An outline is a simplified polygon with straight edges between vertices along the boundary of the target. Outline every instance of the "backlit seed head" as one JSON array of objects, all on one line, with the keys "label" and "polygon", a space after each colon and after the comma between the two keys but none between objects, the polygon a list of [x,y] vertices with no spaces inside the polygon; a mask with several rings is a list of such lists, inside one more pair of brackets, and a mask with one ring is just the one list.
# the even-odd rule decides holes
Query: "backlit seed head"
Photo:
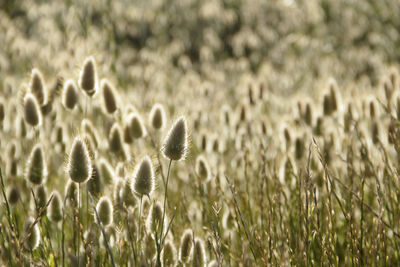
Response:
[{"label": "backlit seed head", "polygon": [[84,62],[80,73],[79,80],[79,85],[82,90],[89,96],[91,97],[92,96],[96,93],[97,89],[97,79],[98,81],[95,60],[93,56],[91,56],[86,58]]},{"label": "backlit seed head", "polygon": [[113,207],[111,201],[108,197],[103,196],[103,197],[100,198],[96,206],[96,210],[97,210],[100,221],[105,227],[113,223]]},{"label": "backlit seed head", "polygon": [[205,267],[206,265],[206,256],[204,247],[204,243],[202,239],[198,238],[196,238],[194,243],[193,252],[193,259],[192,263],[193,267]]},{"label": "backlit seed head", "polygon": [[65,196],[68,202],[69,203],[73,206],[75,206],[77,204],[78,198],[78,184],[73,181],[69,179],[68,180],[68,181],[65,188]]},{"label": "backlit seed head", "polygon": [[188,229],[186,230],[185,230],[181,238],[180,244],[179,255],[179,259],[184,263],[188,263],[190,259],[191,250],[193,242],[193,239],[192,230]]},{"label": "backlit seed head", "polygon": [[96,130],[93,124],[90,120],[86,119],[83,119],[81,123],[81,131],[84,133],[88,134],[91,138],[93,142],[94,147],[97,148],[99,144],[99,138]]},{"label": "backlit seed head", "polygon": [[112,184],[114,179],[114,171],[106,159],[102,158],[99,162],[100,175],[102,180],[105,184]]},{"label": "backlit seed head", "polygon": [[53,197],[50,204],[49,209],[49,218],[51,221],[56,223],[62,220],[62,200],[60,195],[58,191],[53,191],[52,193]]},{"label": "backlit seed head", "polygon": [[45,159],[43,150],[41,145],[37,143],[33,148],[29,157],[28,162],[26,169],[26,176],[27,180],[33,184],[38,185],[44,183],[47,177],[47,165]]},{"label": "backlit seed head", "polygon": [[38,186],[37,185],[35,192],[36,205],[37,205],[36,209],[39,210],[43,208],[47,204],[48,198],[47,190],[46,186],[42,185]]},{"label": "backlit seed head", "polygon": [[187,123],[185,117],[181,116],[174,123],[165,138],[163,144],[162,149],[161,149],[164,156],[172,160],[184,160],[186,156],[187,152],[188,144],[188,134]]},{"label": "backlit seed head", "polygon": [[132,138],[137,139],[144,137],[145,137],[146,133],[146,129],[145,128],[142,120],[138,113],[131,113],[128,118],[128,121],[130,130],[130,134]]},{"label": "backlit seed head", "polygon": [[24,245],[26,248],[32,251],[36,249],[39,245],[40,241],[40,231],[38,225],[39,224],[35,224],[31,230],[30,232],[29,230],[34,222],[34,219],[30,217],[25,221],[24,231],[25,235],[29,235],[27,239],[26,238],[26,242]]},{"label": "backlit seed head", "polygon": [[97,197],[99,196],[102,190],[102,182],[99,169],[96,164],[93,164],[92,169],[92,174],[91,179],[88,180],[86,185],[88,190],[92,196]]},{"label": "backlit seed head", "polygon": [[149,118],[149,122],[152,127],[157,130],[161,130],[163,129],[165,125],[166,117],[164,109],[162,105],[157,103],[152,107]]},{"label": "backlit seed head", "polygon": [[114,184],[113,193],[113,201],[117,208],[122,207],[123,203],[123,201],[121,195],[121,190],[123,189],[124,185],[124,181],[122,178],[118,178],[118,176],[115,180]]},{"label": "backlit seed head", "polygon": [[78,92],[77,87],[74,81],[75,80],[69,79],[71,80],[67,80],[64,85],[62,95],[62,104],[63,104],[65,108],[72,110],[77,105],[78,99]]},{"label": "backlit seed head", "polygon": [[110,131],[109,138],[109,148],[111,152],[116,153],[122,153],[123,151],[123,147],[121,130],[118,124],[119,123],[114,123]]},{"label": "backlit seed head", "polygon": [[109,114],[113,114],[117,109],[117,98],[116,91],[112,84],[106,79],[102,79],[100,83],[100,85],[102,92],[103,96],[104,110]]},{"label": "backlit seed head", "polygon": [[131,186],[133,192],[137,193],[139,195],[145,195],[149,196],[152,191],[153,191],[154,187],[154,172],[152,164],[150,158],[146,156],[137,164],[133,173],[133,178]]},{"label": "backlit seed head", "polygon": [[167,240],[164,245],[164,246],[161,257],[162,257],[162,260],[163,266],[175,266],[175,264],[177,260],[177,251],[175,246],[171,240]]},{"label": "backlit seed head", "polygon": [[69,161],[67,167],[67,172],[72,181],[79,183],[85,183],[92,175],[92,168],[91,161],[86,144],[81,137],[77,136],[74,140],[72,145],[71,150],[69,157]]},{"label": "backlit seed head", "polygon": [[47,103],[47,90],[43,77],[41,73],[38,69],[34,68],[32,71],[29,86],[29,91],[33,94],[34,94],[37,100],[39,105],[42,106]]},{"label": "backlit seed head", "polygon": [[42,116],[40,108],[38,103],[37,100],[33,94],[29,93],[27,93],[24,98],[24,116],[26,123],[34,127],[37,126],[41,125],[42,120]]},{"label": "backlit seed head", "polygon": [[148,216],[146,222],[147,229],[148,233],[155,235],[155,233],[159,234],[161,230],[162,219],[163,213],[163,209],[160,202],[157,201],[151,205]]},{"label": "backlit seed head", "polygon": [[123,139],[126,144],[131,144],[133,143],[133,139],[130,132],[130,128],[129,124],[125,124],[123,128]]},{"label": "backlit seed head", "polygon": [[203,155],[201,155],[197,157],[195,166],[196,174],[204,181],[208,180],[210,176],[210,172],[209,165],[207,161]]},{"label": "backlit seed head", "polygon": [[18,187],[15,185],[11,185],[7,190],[7,198],[10,205],[13,206],[16,204],[21,197],[20,191]]},{"label": "backlit seed head", "polygon": [[135,196],[132,192],[131,187],[131,179],[127,178],[124,180],[124,184],[120,192],[122,201],[126,207],[135,207],[137,203],[137,200]]},{"label": "backlit seed head", "polygon": [[216,260],[212,260],[212,261],[208,263],[208,267],[218,267],[218,262]]}]

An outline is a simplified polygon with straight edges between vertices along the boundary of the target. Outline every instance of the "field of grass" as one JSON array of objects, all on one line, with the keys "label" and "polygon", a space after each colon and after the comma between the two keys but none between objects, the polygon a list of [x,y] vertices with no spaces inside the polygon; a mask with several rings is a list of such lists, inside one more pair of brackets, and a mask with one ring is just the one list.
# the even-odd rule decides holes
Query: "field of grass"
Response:
[{"label": "field of grass", "polygon": [[398,266],[400,261],[400,54],[400,6],[397,0],[378,1],[374,0],[208,0],[156,0],[140,1],[118,0],[53,0],[16,0],[0,2],[0,266],[343,266]]}]

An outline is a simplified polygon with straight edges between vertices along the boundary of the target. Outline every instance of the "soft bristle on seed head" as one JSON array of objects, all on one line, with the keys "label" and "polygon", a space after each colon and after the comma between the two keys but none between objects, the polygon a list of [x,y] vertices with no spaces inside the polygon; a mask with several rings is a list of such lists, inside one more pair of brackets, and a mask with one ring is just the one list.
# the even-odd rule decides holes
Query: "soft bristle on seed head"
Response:
[{"label": "soft bristle on seed head", "polygon": [[34,127],[37,126],[41,125],[42,120],[42,116],[39,104],[36,98],[33,94],[29,93],[27,93],[24,98],[24,116],[26,123]]},{"label": "soft bristle on seed head", "polygon": [[190,229],[186,229],[181,238],[179,253],[179,257],[180,261],[185,262],[183,263],[188,263],[190,258],[191,250],[193,242],[193,237],[192,232]]},{"label": "soft bristle on seed head", "polygon": [[40,106],[42,106],[47,103],[47,90],[43,77],[41,73],[38,69],[34,68],[32,71],[29,85],[29,89],[32,94],[34,94]]},{"label": "soft bristle on seed head", "polygon": [[93,164],[92,169],[92,174],[91,179],[88,180],[86,184],[88,191],[93,196],[97,198],[100,194],[102,190],[102,182],[99,169],[96,164]]},{"label": "soft bristle on seed head", "polygon": [[111,201],[108,197],[106,197],[104,196],[100,198],[96,206],[97,214],[98,212],[99,219],[103,226],[105,226],[105,227],[113,223],[113,207]]},{"label": "soft bristle on seed head", "polygon": [[106,79],[102,79],[100,83],[100,87],[102,91],[103,97],[104,108],[107,113],[109,114],[113,114],[117,109],[117,97],[115,89],[113,85]]},{"label": "soft bristle on seed head", "polygon": [[86,143],[78,135],[74,140],[69,157],[69,161],[67,166],[67,170],[68,174],[72,181],[79,183],[84,183],[90,178],[92,174],[92,170],[91,161],[88,151]]},{"label": "soft bristle on seed head", "polygon": [[152,107],[149,118],[150,126],[151,124],[153,128],[157,130],[161,130],[163,129],[165,125],[166,117],[164,109],[162,105],[157,103]]},{"label": "soft bristle on seed head", "polygon": [[188,134],[187,123],[185,117],[181,115],[174,123],[168,133],[165,139],[161,150],[164,156],[172,160],[184,160],[186,156],[188,144]]},{"label": "soft bristle on seed head", "polygon": [[133,176],[132,184],[131,185],[132,191],[140,195],[145,195],[149,196],[152,191],[153,191],[154,187],[154,172],[152,164],[150,158],[146,155],[141,161],[141,162],[137,164],[134,171]]},{"label": "soft bristle on seed head", "polygon": [[85,91],[85,92],[88,96],[92,96],[96,93],[97,89],[97,74],[95,61],[93,56],[88,56],[85,60],[82,67],[79,78],[79,85],[81,89]]},{"label": "soft bristle on seed head", "polygon": [[29,158],[26,170],[26,176],[27,180],[33,184],[38,185],[44,183],[47,177],[47,167],[42,147],[39,143],[33,147]]},{"label": "soft bristle on seed head", "polygon": [[77,105],[78,99],[78,94],[77,87],[74,81],[75,80],[70,79],[65,82],[62,94],[62,104],[63,104],[65,108],[72,110]]}]

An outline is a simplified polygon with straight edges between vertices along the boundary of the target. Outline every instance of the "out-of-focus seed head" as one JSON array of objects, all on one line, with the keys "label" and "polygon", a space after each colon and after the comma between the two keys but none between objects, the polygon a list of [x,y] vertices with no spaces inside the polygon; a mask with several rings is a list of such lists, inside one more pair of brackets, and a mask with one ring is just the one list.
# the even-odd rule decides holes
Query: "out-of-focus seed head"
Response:
[{"label": "out-of-focus seed head", "polygon": [[149,122],[152,127],[157,130],[161,130],[164,128],[166,120],[166,117],[164,109],[162,105],[157,103],[152,107],[149,118]]},{"label": "out-of-focus seed head", "polygon": [[81,137],[77,136],[74,140],[69,157],[69,161],[67,167],[67,172],[72,181],[79,183],[85,183],[92,175],[92,168],[91,161],[86,144]]},{"label": "out-of-focus seed head", "polygon": [[207,161],[203,155],[201,155],[197,157],[195,166],[196,174],[204,181],[209,180],[210,176],[210,170],[209,165]]},{"label": "out-of-focus seed head", "polygon": [[21,194],[19,188],[15,185],[11,185],[7,190],[7,198],[10,205],[12,206],[16,205],[20,198],[21,198]]},{"label": "out-of-focus seed head", "polygon": [[125,124],[123,128],[123,139],[126,144],[131,144],[133,143],[133,139],[130,132],[130,126],[129,124]]},{"label": "out-of-focus seed head", "polygon": [[148,233],[155,235],[155,233],[160,233],[161,229],[162,219],[163,213],[163,209],[160,202],[157,201],[151,205],[148,216],[146,222],[147,229]]},{"label": "out-of-focus seed head", "polygon": [[30,226],[34,223],[34,219],[30,217],[25,221],[24,231],[25,235],[29,235],[24,245],[26,248],[32,251],[36,249],[39,245],[40,241],[40,231],[37,223],[32,227]]},{"label": "out-of-focus seed head", "polygon": [[124,181],[122,178],[118,178],[118,176],[115,180],[114,184],[113,193],[113,201],[117,208],[121,208],[123,205],[123,201],[121,195],[121,190],[123,189],[124,185]]},{"label": "out-of-focus seed head", "polygon": [[38,186],[37,186],[35,190],[35,200],[33,200],[37,206],[35,207],[37,211],[38,211],[43,208],[47,204],[48,198],[47,190],[46,186],[42,185]]},{"label": "out-of-focus seed head", "polygon": [[152,164],[150,158],[146,156],[137,164],[133,173],[133,178],[131,186],[133,192],[137,193],[139,195],[145,195],[149,196],[152,191],[153,191],[154,187],[154,172]]},{"label": "out-of-focus seed head", "polygon": [[110,131],[109,136],[109,148],[111,152],[116,153],[122,153],[123,151],[123,147],[121,130],[118,124],[119,123],[114,123]]},{"label": "out-of-focus seed head", "polygon": [[52,193],[53,197],[50,204],[49,209],[49,218],[51,221],[56,223],[62,220],[62,200],[60,195],[58,191],[53,191]]},{"label": "out-of-focus seed head", "polygon": [[29,86],[29,91],[33,94],[34,94],[37,100],[39,105],[42,106],[47,103],[48,98],[47,95],[47,90],[43,77],[41,73],[38,69],[34,68],[32,71]]},{"label": "out-of-focus seed head", "polygon": [[88,134],[91,138],[93,142],[94,147],[97,148],[99,144],[99,138],[96,130],[93,124],[90,120],[86,119],[83,119],[81,123],[81,131],[84,133]]},{"label": "out-of-focus seed head", "polygon": [[102,158],[99,162],[100,175],[103,182],[108,185],[108,184],[112,184],[114,179],[114,171],[106,159]]},{"label": "out-of-focus seed head", "polygon": [[192,245],[193,243],[193,237],[192,232],[190,229],[186,229],[182,235],[180,243],[179,256],[180,261],[184,263],[188,263],[190,259]]},{"label": "out-of-focus seed head", "polygon": [[203,240],[199,238],[196,238],[194,244],[193,251],[193,255],[192,266],[195,267],[205,267],[206,265],[206,255],[205,251],[204,244]]},{"label": "out-of-focus seed head", "polygon": [[102,92],[103,96],[104,110],[109,114],[113,114],[117,109],[118,108],[117,103],[117,98],[116,91],[113,85],[106,79],[102,79],[100,83],[100,85]]},{"label": "out-of-focus seed head", "polygon": [[28,181],[35,185],[39,185],[45,182],[45,181],[47,177],[47,165],[45,159],[44,153],[41,145],[37,143],[33,148],[29,157],[28,162],[26,169],[26,177]]},{"label": "out-of-focus seed head", "polygon": [[167,240],[164,245],[164,246],[161,257],[162,257],[162,260],[163,266],[175,266],[175,264],[177,260],[177,251],[175,246],[171,240]]},{"label": "out-of-focus seed head", "polygon": [[69,179],[68,180],[68,181],[65,188],[65,196],[67,200],[67,203],[69,203],[73,206],[76,206],[78,202],[78,184],[73,181]]},{"label": "out-of-focus seed head", "polygon": [[38,104],[37,100],[33,94],[29,93],[27,93],[24,98],[24,116],[26,123],[34,127],[37,126],[41,125],[42,121],[42,116],[39,104]]},{"label": "out-of-focus seed head", "polygon": [[82,67],[79,78],[79,85],[82,90],[89,96],[91,97],[92,96],[96,93],[97,89],[97,79],[98,81],[95,60],[93,56],[88,56],[85,60]]},{"label": "out-of-focus seed head", "polygon": [[137,203],[137,200],[131,189],[131,183],[132,183],[130,178],[126,178],[124,181],[124,184],[120,192],[121,196],[121,198],[126,207],[135,207]]},{"label": "out-of-focus seed head", "polygon": [[64,85],[62,95],[62,104],[63,104],[65,108],[72,110],[77,105],[78,101],[78,92],[77,87],[74,81],[75,80],[69,79],[71,80],[67,80]]},{"label": "out-of-focus seed head", "polygon": [[181,116],[174,123],[166,136],[164,140],[163,145],[161,150],[164,156],[172,160],[184,160],[186,156],[188,147],[188,134],[187,123],[185,117]]},{"label": "out-of-focus seed head", "polygon": [[102,182],[100,174],[100,171],[96,164],[93,164],[92,169],[92,174],[91,179],[88,180],[86,186],[91,195],[97,198],[100,194],[102,190]]},{"label": "out-of-focus seed head", "polygon": [[144,137],[145,137],[146,133],[146,129],[145,128],[142,120],[138,113],[131,113],[128,118],[128,121],[130,130],[130,134],[132,138],[137,139]]},{"label": "out-of-focus seed head", "polygon": [[103,197],[100,198],[96,206],[96,210],[97,210],[100,221],[102,224],[105,227],[113,223],[113,207],[111,201],[108,197],[103,196]]}]

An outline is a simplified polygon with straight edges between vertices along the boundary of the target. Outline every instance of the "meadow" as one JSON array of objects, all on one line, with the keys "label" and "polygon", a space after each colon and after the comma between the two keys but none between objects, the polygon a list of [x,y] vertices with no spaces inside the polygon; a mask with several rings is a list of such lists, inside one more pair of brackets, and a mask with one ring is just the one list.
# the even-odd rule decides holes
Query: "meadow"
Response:
[{"label": "meadow", "polygon": [[400,6],[397,1],[353,0],[220,0],[150,0],[146,1],[110,0],[67,1],[15,0],[0,3],[0,266],[360,266],[398,266],[400,261],[400,78],[399,74],[400,46]]}]

